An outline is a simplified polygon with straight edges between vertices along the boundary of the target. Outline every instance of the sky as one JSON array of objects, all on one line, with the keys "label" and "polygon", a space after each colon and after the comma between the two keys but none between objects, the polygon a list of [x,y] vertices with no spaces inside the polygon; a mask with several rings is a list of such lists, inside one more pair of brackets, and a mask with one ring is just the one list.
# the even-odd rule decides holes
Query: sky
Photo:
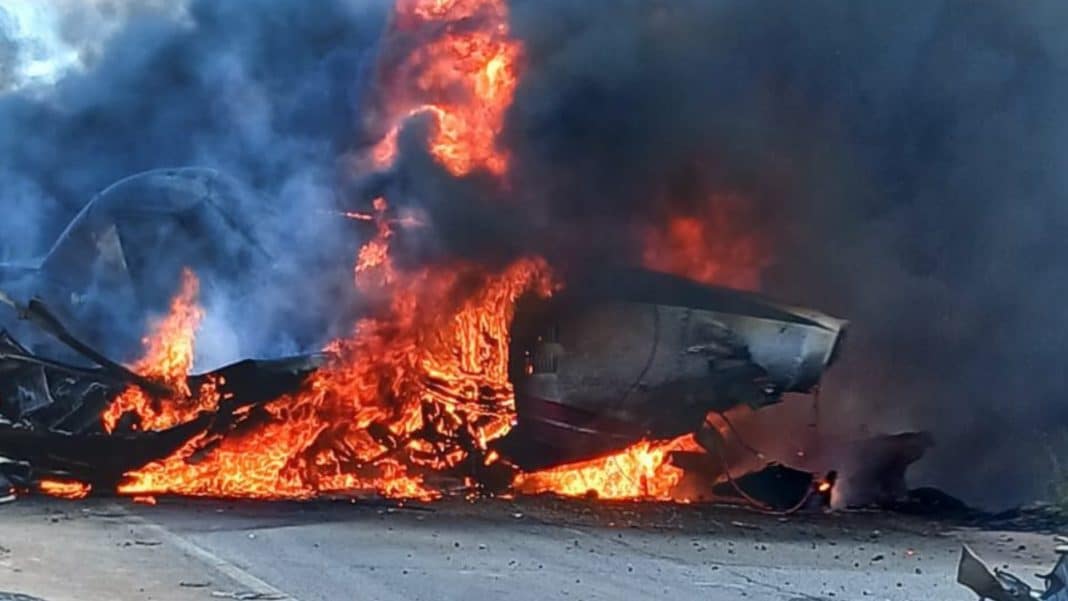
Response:
[{"label": "sky", "polygon": [[71,70],[84,68],[93,62],[109,38],[117,31],[128,16],[143,11],[161,12],[179,19],[184,15],[185,3],[180,0],[165,2],[157,0],[1,0],[0,5],[0,91],[50,86]]}]

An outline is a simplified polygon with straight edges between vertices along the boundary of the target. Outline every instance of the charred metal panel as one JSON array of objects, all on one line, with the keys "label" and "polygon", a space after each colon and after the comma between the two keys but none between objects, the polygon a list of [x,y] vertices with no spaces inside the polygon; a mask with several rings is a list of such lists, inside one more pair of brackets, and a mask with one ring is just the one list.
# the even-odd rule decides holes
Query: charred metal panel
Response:
[{"label": "charred metal panel", "polygon": [[519,424],[516,435],[537,447],[560,449],[566,456],[588,456],[623,446],[643,437],[666,438],[694,431],[710,411],[723,411],[744,403],[756,408],[777,402],[784,392],[810,392],[833,359],[846,322],[814,311],[783,306],[751,293],[706,286],[664,274],[628,270],[617,275],[615,286],[602,278],[578,283],[561,295],[538,306],[521,308],[513,327],[512,376],[516,389]]}]

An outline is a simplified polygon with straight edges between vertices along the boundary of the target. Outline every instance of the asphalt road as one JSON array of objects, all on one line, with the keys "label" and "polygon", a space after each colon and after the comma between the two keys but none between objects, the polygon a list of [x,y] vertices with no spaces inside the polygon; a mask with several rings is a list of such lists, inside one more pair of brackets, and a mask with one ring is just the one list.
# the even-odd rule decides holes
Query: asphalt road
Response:
[{"label": "asphalt road", "polygon": [[164,500],[154,507],[106,500],[74,503],[28,499],[0,509],[0,540],[8,551],[0,553],[0,590],[35,595],[49,601],[112,599],[196,600],[222,597],[299,600],[430,601],[500,599],[519,601],[673,599],[798,601],[856,599],[972,601],[975,597],[953,581],[961,540],[968,540],[986,558],[1028,577],[1053,565],[1052,538],[1048,535],[961,531],[940,523],[882,515],[833,514],[780,519],[729,509],[624,504],[607,506],[581,501],[525,499],[471,503],[457,500],[435,504],[427,511],[324,502],[267,504]]},{"label": "asphalt road", "polygon": [[836,514],[780,519],[735,510],[623,504],[609,507],[587,502],[525,499],[520,502],[445,502],[424,511],[363,508],[345,504],[283,505],[200,504],[143,508],[139,513],[300,601],[359,599],[380,601],[509,599],[514,601],[668,599],[791,601],[804,599],[971,600],[975,597],[954,582],[961,537],[970,538],[980,551],[1029,575],[1052,563],[1052,545],[1039,549],[1049,537],[1030,539],[1031,552],[1019,548],[1018,535],[949,532],[943,524],[881,516]]}]

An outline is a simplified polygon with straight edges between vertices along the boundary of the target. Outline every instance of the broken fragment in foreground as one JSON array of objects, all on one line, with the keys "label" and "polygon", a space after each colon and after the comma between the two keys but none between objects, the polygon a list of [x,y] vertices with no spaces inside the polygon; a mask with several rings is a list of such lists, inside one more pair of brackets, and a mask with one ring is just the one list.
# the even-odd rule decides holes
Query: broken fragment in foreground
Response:
[{"label": "broken fragment in foreground", "polygon": [[1045,582],[1045,591],[1038,592],[1020,578],[999,568],[991,569],[966,545],[962,546],[961,556],[957,576],[957,582],[974,591],[981,600],[1000,601],[1022,601],[1036,599],[1047,601],[1068,601],[1068,539],[1057,536],[1058,544],[1056,551],[1059,559],[1049,573],[1039,575]]}]

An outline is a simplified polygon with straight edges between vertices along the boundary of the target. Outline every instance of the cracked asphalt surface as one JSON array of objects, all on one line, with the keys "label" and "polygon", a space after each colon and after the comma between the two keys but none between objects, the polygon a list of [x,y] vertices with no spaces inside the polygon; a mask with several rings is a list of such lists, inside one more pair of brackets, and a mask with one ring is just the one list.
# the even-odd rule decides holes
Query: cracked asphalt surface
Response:
[{"label": "cracked asphalt surface", "polygon": [[[126,500],[93,500],[77,503],[30,499],[0,509],[0,535],[7,550],[0,558],[0,590],[39,596],[45,600],[249,598],[299,600],[444,600],[507,599],[511,601],[670,599],[800,601],[854,599],[971,601],[975,596],[954,582],[961,541],[967,541],[991,563],[1027,576],[1050,567],[1054,558],[1051,535],[961,530],[940,522],[880,514],[810,515],[778,518],[730,508],[618,504],[528,498],[472,502],[455,499],[420,508],[344,502],[248,503],[165,499],[155,506],[134,505]],[[36,540],[30,547],[14,543],[22,533]],[[20,521],[36,524],[32,531],[20,527]]]}]

